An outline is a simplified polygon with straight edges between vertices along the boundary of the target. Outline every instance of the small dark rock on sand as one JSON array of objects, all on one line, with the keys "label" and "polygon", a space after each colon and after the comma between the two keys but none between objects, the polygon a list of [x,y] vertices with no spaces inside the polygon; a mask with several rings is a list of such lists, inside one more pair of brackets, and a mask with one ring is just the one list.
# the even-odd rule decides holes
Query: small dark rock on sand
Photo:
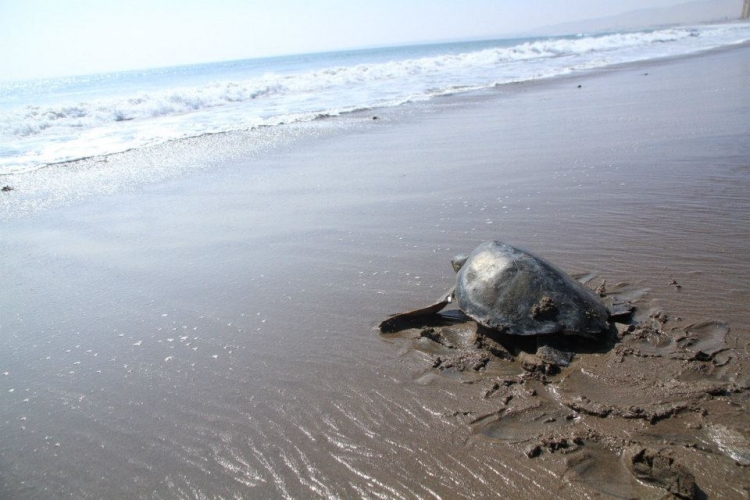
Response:
[{"label": "small dark rock on sand", "polygon": [[15,189],[11,186],[7,185],[3,187],[2,188],[2,192],[7,192],[12,191]]},{"label": "small dark rock on sand", "polygon": [[541,454],[543,450],[541,445],[537,444],[533,444],[528,447],[525,451],[525,453],[528,458],[535,458],[541,455]]}]

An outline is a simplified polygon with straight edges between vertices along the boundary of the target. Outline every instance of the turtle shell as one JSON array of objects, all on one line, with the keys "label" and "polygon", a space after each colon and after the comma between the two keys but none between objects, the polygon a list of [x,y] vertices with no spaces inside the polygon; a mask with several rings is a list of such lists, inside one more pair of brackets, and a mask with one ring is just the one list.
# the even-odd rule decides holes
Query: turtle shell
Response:
[{"label": "turtle shell", "polygon": [[607,307],[596,294],[548,262],[528,252],[498,241],[489,241],[478,246],[469,256],[458,272],[455,292],[458,305],[463,312],[485,327],[514,335],[561,334],[594,337],[609,328]]}]

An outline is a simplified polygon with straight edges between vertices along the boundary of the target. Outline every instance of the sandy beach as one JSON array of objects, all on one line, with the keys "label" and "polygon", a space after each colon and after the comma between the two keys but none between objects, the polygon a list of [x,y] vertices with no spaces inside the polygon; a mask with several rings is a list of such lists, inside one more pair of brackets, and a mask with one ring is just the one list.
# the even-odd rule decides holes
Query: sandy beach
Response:
[{"label": "sandy beach", "polygon": [[[516,85],[378,112],[290,126],[284,139],[254,148],[251,135],[224,135],[160,149],[149,161],[180,162],[184,151],[221,151],[162,174],[122,168],[142,161],[135,152],[71,166],[71,182],[55,187],[60,175],[46,172],[1,178],[16,189],[1,193],[0,246],[0,498],[27,498],[635,498],[690,497],[669,478],[692,476],[695,498],[748,498],[750,494],[750,307],[750,45],[685,58],[611,68],[580,76]],[[544,375],[524,367],[519,352],[474,369],[441,369],[435,359],[451,351],[445,344],[427,342],[418,331],[382,336],[374,326],[390,314],[431,303],[454,283],[450,259],[487,240],[501,240],[536,252],[594,288],[602,284],[635,305],[634,328],[608,349],[578,353],[569,367]],[[642,449],[668,463],[666,478],[634,473],[625,463]],[[716,347],[705,357],[680,340],[691,335]],[[108,175],[131,175],[109,190],[89,186]]]}]

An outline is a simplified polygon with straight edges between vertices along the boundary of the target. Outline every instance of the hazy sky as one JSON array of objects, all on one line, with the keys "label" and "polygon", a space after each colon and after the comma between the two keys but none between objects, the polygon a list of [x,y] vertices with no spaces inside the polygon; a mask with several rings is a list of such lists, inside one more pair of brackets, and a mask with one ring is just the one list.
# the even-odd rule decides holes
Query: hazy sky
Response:
[{"label": "hazy sky", "polygon": [[0,0],[0,80],[88,73],[264,56],[427,41],[490,37],[546,25],[611,15],[642,8],[680,4],[682,0],[264,0]]}]

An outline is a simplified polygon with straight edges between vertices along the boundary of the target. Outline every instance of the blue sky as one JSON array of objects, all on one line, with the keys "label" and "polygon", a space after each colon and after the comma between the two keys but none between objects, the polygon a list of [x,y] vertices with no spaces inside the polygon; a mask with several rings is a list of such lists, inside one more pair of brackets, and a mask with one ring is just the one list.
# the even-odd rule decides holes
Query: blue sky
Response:
[{"label": "blue sky", "polygon": [[77,74],[297,53],[442,40],[488,38],[546,25],[611,15],[641,8],[678,4],[685,0],[326,0],[245,0],[0,0],[0,80]]}]

